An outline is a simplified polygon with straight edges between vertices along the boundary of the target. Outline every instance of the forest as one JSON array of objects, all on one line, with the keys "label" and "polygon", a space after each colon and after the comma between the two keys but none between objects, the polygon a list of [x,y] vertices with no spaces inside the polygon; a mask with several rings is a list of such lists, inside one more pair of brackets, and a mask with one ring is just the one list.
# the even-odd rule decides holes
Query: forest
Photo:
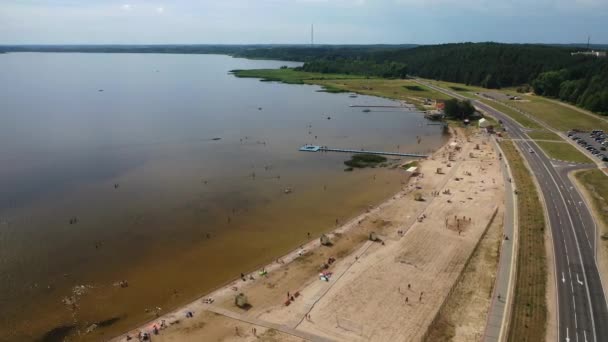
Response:
[{"label": "forest", "polygon": [[601,59],[594,59],[584,64],[558,70],[541,73],[538,77],[531,82],[533,89],[536,94],[557,98],[563,101],[568,102],[589,110],[600,113],[608,114],[608,61],[605,58]]},{"label": "forest", "polygon": [[349,57],[329,51],[326,55],[307,61],[300,69],[304,71],[327,73],[339,73],[392,78],[404,78],[408,75],[478,86],[487,88],[520,87],[523,91],[530,84],[537,94],[560,99],[598,113],[608,114],[608,59],[570,54],[581,49],[575,47],[523,44],[476,43],[456,44],[433,45],[404,49],[362,51]]}]

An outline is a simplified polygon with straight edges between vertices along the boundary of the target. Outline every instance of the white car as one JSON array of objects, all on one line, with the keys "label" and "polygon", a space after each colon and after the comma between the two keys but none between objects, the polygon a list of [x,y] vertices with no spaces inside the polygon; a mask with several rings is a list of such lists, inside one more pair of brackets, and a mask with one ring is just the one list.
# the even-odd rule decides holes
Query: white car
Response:
[{"label": "white car", "polygon": [[534,151],[531,147],[529,150],[529,153],[534,153]]}]

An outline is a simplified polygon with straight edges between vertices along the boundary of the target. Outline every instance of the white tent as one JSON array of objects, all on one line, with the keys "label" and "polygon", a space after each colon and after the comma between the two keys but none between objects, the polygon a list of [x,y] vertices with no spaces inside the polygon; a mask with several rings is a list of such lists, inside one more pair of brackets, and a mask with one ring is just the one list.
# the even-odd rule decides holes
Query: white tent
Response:
[{"label": "white tent", "polygon": [[489,121],[484,118],[481,118],[478,122],[478,127],[482,128],[486,128],[491,125]]}]

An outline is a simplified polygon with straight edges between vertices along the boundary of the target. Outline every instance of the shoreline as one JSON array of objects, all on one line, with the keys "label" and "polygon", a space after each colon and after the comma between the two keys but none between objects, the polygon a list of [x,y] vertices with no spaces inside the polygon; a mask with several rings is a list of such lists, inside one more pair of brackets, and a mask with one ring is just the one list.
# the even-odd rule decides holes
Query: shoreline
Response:
[{"label": "shoreline", "polygon": [[[467,302],[462,298],[450,299],[467,265],[504,196],[504,184],[497,152],[490,143],[489,136],[476,129],[450,127],[452,135],[445,145],[419,164],[418,173],[398,192],[383,202],[350,220],[332,231],[332,246],[320,247],[318,240],[313,240],[303,246],[284,255],[284,259],[269,263],[260,276],[254,273],[254,281],[238,279],[190,303],[129,331],[129,336],[133,338],[143,331],[156,341],[166,342],[175,341],[225,340],[254,342],[259,339],[286,342],[308,340],[316,341],[417,340],[427,337],[429,329],[440,313],[446,300],[454,300],[473,314],[487,305],[488,301]],[[484,328],[474,314],[463,318],[467,326],[465,334],[471,336],[482,333]],[[245,294],[248,305],[237,308],[235,300],[240,293]],[[128,335],[124,334],[111,341],[124,341]],[[377,239],[369,238],[373,232]],[[376,322],[383,322],[381,329]]]},{"label": "shoreline", "polygon": [[[164,320],[168,326],[179,322],[181,318],[186,317],[187,312],[200,312],[204,310],[206,305],[205,300],[232,295],[240,292],[255,282],[247,281],[242,288],[234,285],[243,284],[241,278],[237,276],[232,279],[219,285],[211,290],[189,302],[153,319],[143,322],[138,326],[118,335],[111,337],[108,341],[125,341],[128,335],[133,338],[140,332],[147,332],[152,335],[154,325],[160,326],[160,322]],[[399,190],[365,211],[356,214],[341,225],[324,233],[333,241],[338,236],[344,235],[357,228],[359,223],[379,212],[410,193],[417,189],[411,183],[412,174],[408,173],[408,180],[403,182]],[[245,279],[250,279],[250,275],[256,280],[260,279],[259,270],[265,270],[268,275],[273,274],[285,267],[289,266],[299,259],[306,256],[309,252],[318,250],[322,246],[319,238],[314,238],[267,263],[263,263],[254,269],[244,273]],[[402,163],[408,163],[412,161],[417,161],[421,167],[428,159],[433,159],[449,148],[449,144],[456,135],[452,132],[454,128],[450,127],[449,136],[440,147],[426,158],[411,159]],[[364,246],[364,242],[355,246],[349,250],[349,256]]]}]

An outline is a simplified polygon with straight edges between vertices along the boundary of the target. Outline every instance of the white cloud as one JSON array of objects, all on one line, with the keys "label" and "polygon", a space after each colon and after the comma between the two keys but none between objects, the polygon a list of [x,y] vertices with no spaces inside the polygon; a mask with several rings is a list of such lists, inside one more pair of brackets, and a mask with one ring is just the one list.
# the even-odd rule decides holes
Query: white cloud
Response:
[{"label": "white cloud", "polygon": [[164,7],[157,7],[156,10],[156,12],[160,14],[164,13]]},{"label": "white cloud", "polygon": [[130,4],[123,4],[121,7],[122,9],[126,11],[129,11],[134,7]]}]

